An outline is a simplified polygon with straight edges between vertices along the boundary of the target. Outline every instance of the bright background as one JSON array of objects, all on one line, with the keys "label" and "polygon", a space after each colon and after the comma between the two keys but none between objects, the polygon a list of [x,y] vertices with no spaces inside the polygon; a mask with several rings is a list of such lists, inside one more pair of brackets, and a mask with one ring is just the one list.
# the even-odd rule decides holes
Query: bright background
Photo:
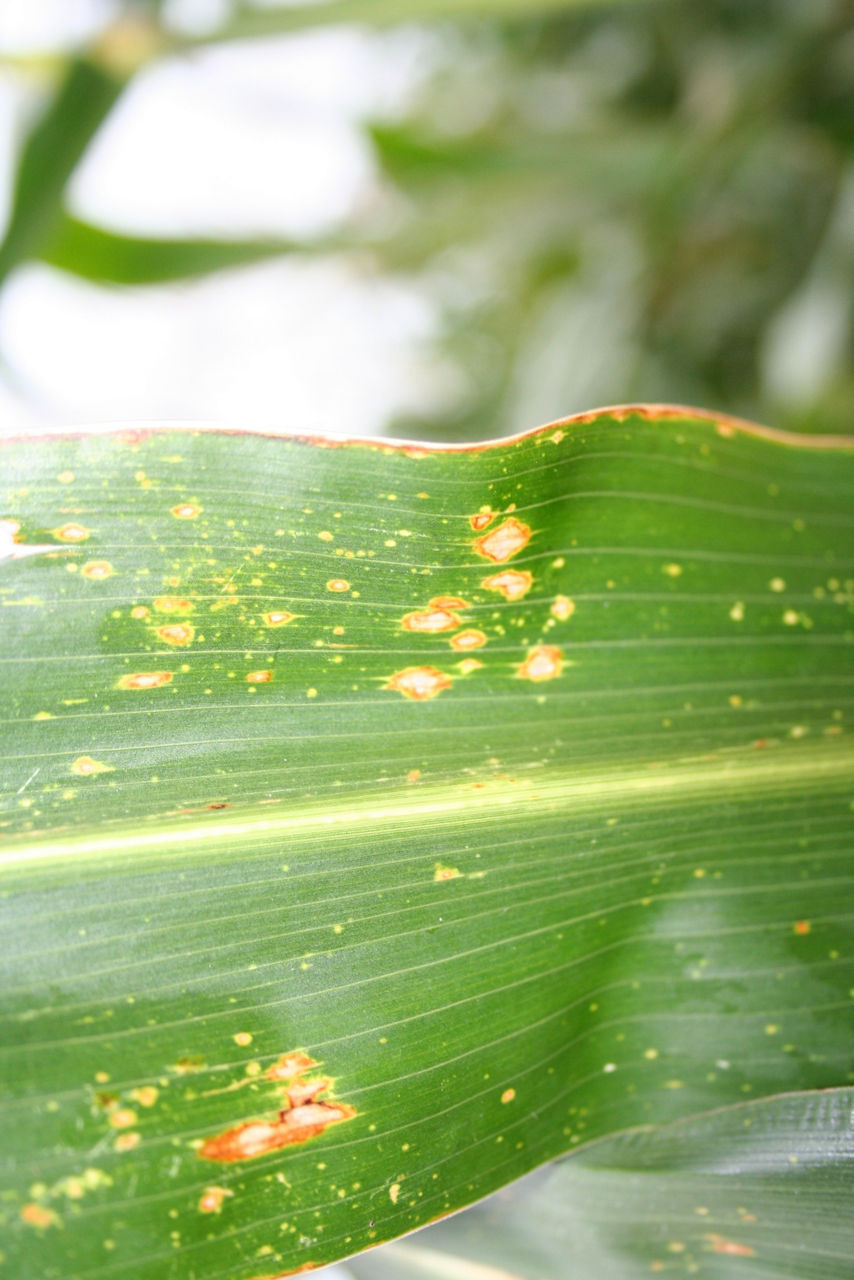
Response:
[{"label": "bright background", "polygon": [[[204,420],[287,429],[468,438],[500,435],[599,404],[645,399],[689,402],[806,430],[849,430],[854,372],[851,299],[854,295],[854,16],[847,0],[621,0],[462,2],[457,21],[428,21],[436,0],[349,1],[350,25],[311,25],[328,5],[320,2],[289,9],[261,6],[264,34],[145,58],[82,155],[62,198],[67,211],[95,226],[135,237],[282,238],[297,245],[281,256],[192,279],[130,287],[95,283],[32,258],[10,264],[0,296],[0,420],[4,431],[126,420]],[[5,0],[0,8],[0,152],[5,217],[27,133],[58,91],[68,58],[90,52],[115,21],[132,11],[174,40],[227,33],[237,10],[229,0],[153,0],[133,6],[112,0]],[[383,11],[400,21],[369,25],[356,19]],[[305,28],[277,35],[283,11]]]}]

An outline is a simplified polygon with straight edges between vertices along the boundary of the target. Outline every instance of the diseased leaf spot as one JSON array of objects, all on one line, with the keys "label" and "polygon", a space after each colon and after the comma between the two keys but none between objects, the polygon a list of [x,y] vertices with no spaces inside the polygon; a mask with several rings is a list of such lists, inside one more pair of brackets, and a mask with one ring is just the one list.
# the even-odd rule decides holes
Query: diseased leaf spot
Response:
[{"label": "diseased leaf spot", "polygon": [[460,877],[461,873],[458,868],[445,865],[437,861],[434,865],[434,873],[433,878],[434,882],[442,882],[451,880]]},{"label": "diseased leaf spot", "polygon": [[574,601],[563,595],[558,595],[551,606],[550,611],[553,616],[560,621],[565,621],[572,617],[575,611],[576,606]]},{"label": "diseased leaf spot", "polygon": [[191,503],[182,503],[171,508],[171,513],[175,518],[182,519],[195,519],[202,512],[203,508],[197,504]]},{"label": "diseased leaf spot", "polygon": [[122,1129],[130,1128],[137,1123],[137,1113],[130,1108],[119,1108],[111,1113],[109,1117],[109,1122],[112,1127]]},{"label": "diseased leaf spot", "polygon": [[457,664],[458,671],[465,675],[483,667],[484,663],[478,659],[472,658],[466,658]]},{"label": "diseased leaf spot", "polygon": [[296,615],[285,610],[272,611],[263,615],[263,622],[269,627],[276,627],[288,624]]},{"label": "diseased leaf spot", "polygon": [[388,1194],[392,1204],[396,1204],[398,1200],[401,1188],[400,1182],[395,1182],[390,1185]]},{"label": "diseased leaf spot", "polygon": [[80,524],[72,522],[68,523],[53,531],[55,537],[61,541],[75,543],[87,540],[91,535],[91,531]]},{"label": "diseased leaf spot", "polygon": [[235,1044],[241,1047],[245,1047],[252,1043],[253,1037],[251,1032],[237,1032],[233,1037]]},{"label": "diseased leaf spot", "polygon": [[270,670],[260,670],[248,673],[245,678],[248,683],[264,683],[272,681],[274,673]]},{"label": "diseased leaf spot", "polygon": [[157,636],[166,643],[175,646],[183,646],[191,643],[195,635],[195,628],[189,624],[168,624],[157,628]]},{"label": "diseased leaf spot", "polygon": [[811,932],[811,925],[809,921],[805,920],[800,920],[795,922],[793,929],[797,935],[804,936]]},{"label": "diseased leaf spot", "polygon": [[234,1195],[233,1190],[216,1186],[208,1186],[205,1190],[198,1203],[199,1211],[203,1213],[220,1213],[225,1199]]},{"label": "diseased leaf spot", "polygon": [[749,1257],[756,1256],[756,1252],[751,1246],[727,1239],[715,1233],[711,1233],[703,1237],[710,1243],[713,1250],[717,1253],[734,1256]]},{"label": "diseased leaf spot", "polygon": [[563,653],[559,647],[546,645],[541,645],[530,649],[525,660],[517,669],[517,677],[538,682],[553,679],[561,674],[563,662]]},{"label": "diseased leaf spot", "polygon": [[533,575],[528,571],[505,570],[482,580],[481,585],[486,589],[500,592],[508,601],[515,601],[523,597],[530,589],[533,583]]},{"label": "diseased leaf spot", "polygon": [[468,629],[450,638],[449,642],[452,648],[457,651],[465,651],[481,647],[487,643],[487,637],[483,632],[477,629]]},{"label": "diseased leaf spot", "polygon": [[118,683],[118,688],[132,690],[145,690],[163,686],[171,682],[173,678],[173,673],[168,671],[152,671],[129,674],[121,677]]},{"label": "diseased leaf spot", "polygon": [[149,610],[146,606],[135,606],[131,611],[131,617],[136,620],[141,620],[147,618],[149,615]]},{"label": "diseased leaf spot", "polygon": [[117,1136],[113,1145],[115,1150],[121,1153],[125,1153],[135,1148],[141,1142],[141,1136],[137,1131],[121,1133]]},{"label": "diseased leaf spot", "polygon": [[432,597],[429,603],[431,608],[449,610],[467,609],[471,607],[468,602],[458,596],[445,596]]},{"label": "diseased leaf spot", "polygon": [[110,577],[114,572],[114,568],[108,561],[102,560],[88,562],[83,565],[80,571],[83,576],[93,580],[103,580]]},{"label": "diseased leaf spot", "polygon": [[382,688],[387,690],[398,691],[408,698],[421,701],[433,698],[452,685],[451,677],[432,666],[423,666],[419,667],[408,667],[394,674]]},{"label": "diseased leaf spot", "polygon": [[13,519],[0,519],[0,560],[7,559],[18,559],[39,554],[56,551],[55,545],[51,544],[31,545],[21,544],[16,536],[20,530],[20,525],[18,521]]},{"label": "diseased leaf spot", "polygon": [[497,563],[506,561],[526,546],[531,536],[531,530],[529,526],[522,523],[514,517],[510,517],[489,533],[474,540],[473,547],[477,553]]},{"label": "diseased leaf spot", "polygon": [[154,598],[153,606],[156,611],[169,613],[176,612],[183,613],[191,611],[193,607],[191,602],[186,599],[168,596]]},{"label": "diseased leaf spot", "polygon": [[424,633],[433,633],[453,630],[460,626],[462,621],[456,614],[443,608],[434,608],[426,611],[417,611],[408,613],[401,619],[401,627],[405,630]]},{"label": "diseased leaf spot", "polygon": [[60,1219],[54,1211],[34,1202],[24,1204],[20,1211],[20,1217],[26,1224],[41,1229],[45,1229],[52,1226],[60,1226]]},{"label": "diseased leaf spot", "polygon": [[75,758],[70,767],[70,771],[77,776],[84,777],[92,776],[113,771],[114,767],[86,755]]},{"label": "diseased leaf spot", "polygon": [[505,1089],[501,1096],[501,1100],[502,1104],[507,1104],[514,1100],[516,1096],[515,1090],[513,1087]]},{"label": "diseased leaf spot", "polygon": [[495,513],[487,507],[468,518],[473,530],[478,532],[487,527],[494,517]]},{"label": "diseased leaf spot", "polygon": [[333,592],[347,592],[350,588],[350,583],[346,580],[339,578],[334,578],[327,581],[326,585],[327,589]]}]

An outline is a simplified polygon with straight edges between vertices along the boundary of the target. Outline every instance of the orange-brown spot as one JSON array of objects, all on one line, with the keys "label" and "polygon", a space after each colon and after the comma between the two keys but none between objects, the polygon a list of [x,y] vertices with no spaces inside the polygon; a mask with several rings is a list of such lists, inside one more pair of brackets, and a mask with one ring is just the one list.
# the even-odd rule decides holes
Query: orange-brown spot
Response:
[{"label": "orange-brown spot", "polygon": [[173,673],[166,671],[153,671],[136,673],[123,676],[118,682],[118,688],[140,690],[155,688],[168,684],[173,679]]},{"label": "orange-brown spot", "polygon": [[156,1086],[142,1086],[133,1090],[130,1096],[141,1105],[147,1108],[152,1107],[156,1102],[160,1092]]},{"label": "orange-brown spot", "polygon": [[189,600],[171,596],[156,597],[153,602],[153,606],[156,611],[169,613],[174,612],[180,612],[182,613],[191,611],[193,606]]},{"label": "orange-brown spot", "polygon": [[460,877],[461,873],[458,868],[448,866],[439,862],[434,864],[434,882],[442,882],[451,880]]},{"label": "orange-brown spot", "polygon": [[205,1190],[198,1203],[199,1211],[203,1213],[219,1213],[226,1197],[233,1196],[234,1192],[229,1189],[216,1186],[208,1186]]},{"label": "orange-brown spot", "polygon": [[514,1100],[516,1095],[515,1089],[511,1087],[504,1091],[501,1096],[501,1101],[503,1104],[507,1104]]},{"label": "orange-brown spot", "polygon": [[524,662],[517,668],[517,677],[537,682],[553,679],[561,674],[563,659],[563,655],[561,649],[555,646],[541,645],[530,649]]},{"label": "orange-brown spot", "polygon": [[58,1215],[53,1211],[33,1201],[24,1205],[20,1211],[20,1217],[27,1224],[41,1229],[59,1225]]},{"label": "orange-brown spot", "polygon": [[171,509],[171,514],[175,517],[181,519],[195,519],[202,511],[203,508],[193,503],[183,503],[177,505]]},{"label": "orange-brown spot", "polygon": [[82,575],[90,579],[97,580],[103,580],[111,576],[114,572],[114,568],[108,561],[102,560],[88,562],[83,565],[80,571]]},{"label": "orange-brown spot", "polygon": [[53,531],[56,538],[64,542],[81,542],[87,540],[91,535],[91,531],[87,528],[77,523],[68,523]]},{"label": "orange-brown spot", "polygon": [[483,632],[477,629],[468,629],[450,638],[449,642],[452,648],[457,651],[464,651],[476,648],[481,647],[487,643],[487,637]]},{"label": "orange-brown spot", "polygon": [[195,634],[194,626],[187,624],[169,624],[157,628],[157,634],[160,639],[173,646],[182,646],[191,643]]},{"label": "orange-brown spot", "polygon": [[231,1162],[252,1159],[289,1145],[305,1142],[321,1134],[329,1125],[349,1120],[356,1115],[355,1109],[343,1103],[314,1101],[281,1111],[275,1120],[250,1120],[203,1142],[197,1152],[201,1158],[214,1161]]},{"label": "orange-brown spot", "polygon": [[504,595],[507,600],[514,601],[523,597],[529,590],[533,583],[533,577],[530,572],[513,570],[508,569],[484,579],[481,584],[486,589],[497,591]]},{"label": "orange-brown spot", "polygon": [[407,782],[411,784],[417,782],[421,776],[421,770],[417,769],[412,769],[407,773],[406,778]]},{"label": "orange-brown spot", "polygon": [[798,920],[793,927],[795,933],[802,936],[810,933],[811,929],[811,925],[809,921],[803,920]]},{"label": "orange-brown spot", "polygon": [[272,611],[263,615],[264,624],[270,627],[276,627],[285,625],[293,619],[295,615],[285,610]]},{"label": "orange-brown spot", "polygon": [[494,517],[495,513],[488,509],[480,511],[476,514],[469,517],[469,521],[473,530],[477,532],[487,527]]},{"label": "orange-brown spot", "polygon": [[449,610],[466,609],[471,607],[468,602],[458,596],[453,596],[445,595],[431,598],[429,602],[431,608]]},{"label": "orange-brown spot", "polygon": [[84,777],[96,775],[106,772],[113,771],[113,766],[98,761],[87,755],[78,757],[73,761],[70,767],[70,771],[78,776]]},{"label": "orange-brown spot", "polygon": [[460,672],[465,675],[483,667],[484,663],[477,659],[473,658],[467,658],[456,665]]},{"label": "orange-brown spot", "polygon": [[756,1251],[752,1247],[726,1238],[715,1233],[711,1233],[703,1237],[711,1243],[713,1250],[718,1253],[733,1256],[751,1257],[756,1256]]},{"label": "orange-brown spot", "polygon": [[114,1111],[109,1117],[109,1123],[115,1128],[123,1129],[132,1127],[137,1121],[137,1113],[130,1108],[121,1108]]},{"label": "orange-brown spot", "polygon": [[531,528],[511,516],[489,533],[474,540],[473,547],[477,553],[497,563],[506,561],[526,546],[531,536]]},{"label": "orange-brown spot", "polygon": [[431,666],[409,667],[395,673],[383,687],[384,689],[396,691],[413,700],[427,700],[433,698],[452,685],[452,680],[448,675]]},{"label": "orange-brown spot", "polygon": [[245,678],[248,683],[263,683],[270,682],[273,678],[273,672],[270,670],[261,670],[248,673]]},{"label": "orange-brown spot", "polygon": [[326,586],[328,590],[335,592],[345,592],[350,589],[350,585],[348,581],[340,578],[334,578],[327,581]]},{"label": "orange-brown spot", "polygon": [[315,1060],[300,1051],[296,1051],[281,1056],[277,1062],[266,1071],[266,1077],[272,1080],[288,1080],[297,1078],[318,1064]]},{"label": "orange-brown spot", "polygon": [[113,1145],[116,1151],[124,1153],[133,1149],[141,1142],[141,1136],[138,1131],[121,1133],[117,1136]]},{"label": "orange-brown spot", "polygon": [[135,606],[131,611],[131,617],[138,620],[144,619],[149,616],[149,611],[147,607],[139,605],[141,606]]},{"label": "orange-brown spot", "polygon": [[412,612],[405,615],[401,621],[401,625],[404,630],[425,633],[432,633],[453,630],[461,625],[461,619],[454,613],[443,608],[434,608],[429,610]]},{"label": "orange-brown spot", "polygon": [[563,595],[558,595],[551,606],[550,611],[554,617],[561,621],[567,620],[572,616],[575,611],[575,602]]}]

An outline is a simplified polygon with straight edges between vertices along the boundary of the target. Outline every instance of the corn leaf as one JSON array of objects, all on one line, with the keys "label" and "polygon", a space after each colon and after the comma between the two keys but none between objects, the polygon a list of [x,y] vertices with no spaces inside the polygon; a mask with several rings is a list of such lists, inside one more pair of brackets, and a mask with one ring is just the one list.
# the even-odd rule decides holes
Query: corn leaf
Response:
[{"label": "corn leaf", "polygon": [[851,441],[785,436],[680,408],[604,410],[495,444],[457,450],[166,428],[12,441],[2,444],[2,808],[0,812],[4,1249],[10,1274],[81,1280],[255,1280],[334,1260],[422,1225],[595,1138],[789,1090],[822,1089],[849,1083],[854,1039],[854,900],[851,715],[854,680],[854,455]]}]

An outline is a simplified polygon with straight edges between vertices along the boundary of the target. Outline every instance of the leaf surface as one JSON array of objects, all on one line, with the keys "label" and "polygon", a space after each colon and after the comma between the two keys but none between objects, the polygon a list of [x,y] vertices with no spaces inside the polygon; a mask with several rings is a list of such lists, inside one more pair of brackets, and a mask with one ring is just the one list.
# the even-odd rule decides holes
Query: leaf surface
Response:
[{"label": "leaf surface", "polygon": [[2,1047],[5,1235],[10,1266],[45,1276],[251,1280],[331,1260],[417,1227],[598,1136],[781,1091],[845,1084],[852,1059],[851,695],[854,592],[854,470],[849,442],[783,437],[682,409],[606,410],[493,445],[457,450],[183,430],[134,431],[12,442],[2,445]]}]

